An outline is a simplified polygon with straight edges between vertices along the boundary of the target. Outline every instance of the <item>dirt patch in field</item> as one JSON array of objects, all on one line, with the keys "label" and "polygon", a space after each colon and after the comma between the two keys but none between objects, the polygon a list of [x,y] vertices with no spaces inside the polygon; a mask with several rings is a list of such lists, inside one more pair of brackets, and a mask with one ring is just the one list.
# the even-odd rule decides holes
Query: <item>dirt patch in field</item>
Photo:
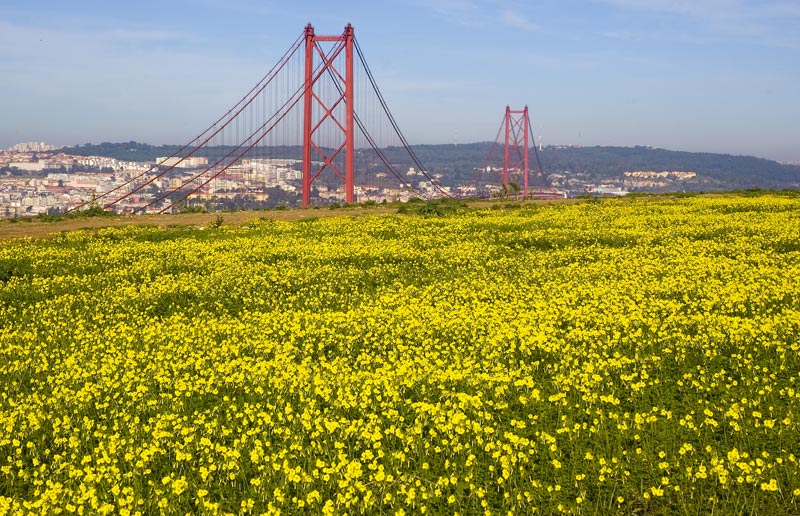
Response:
[{"label": "dirt patch in field", "polygon": [[134,225],[147,225],[165,227],[191,227],[208,226],[216,222],[218,217],[222,217],[222,224],[233,226],[244,225],[256,219],[267,219],[293,221],[311,217],[353,216],[374,215],[397,212],[396,208],[384,207],[373,207],[369,208],[353,208],[332,210],[326,209],[296,209],[281,211],[274,210],[213,213],[196,213],[79,218],[48,222],[37,220],[0,221],[0,240],[20,238],[45,238],[54,234],[85,229]]},{"label": "dirt patch in field", "polygon": [[[135,225],[147,225],[168,228],[208,226],[215,223],[218,217],[222,217],[222,223],[231,226],[244,225],[256,219],[265,219],[295,221],[310,218],[349,216],[379,215],[398,212],[398,205],[386,205],[346,207],[336,209],[322,208],[275,210],[262,210],[227,212],[170,214],[74,218],[56,221],[44,221],[33,218],[29,219],[6,220],[0,221],[0,241],[19,238],[46,238],[55,234],[86,229]],[[542,205],[577,201],[574,199],[552,199],[548,200],[531,200],[516,202],[501,200],[466,201],[470,209],[482,209],[498,206],[537,204]]]}]

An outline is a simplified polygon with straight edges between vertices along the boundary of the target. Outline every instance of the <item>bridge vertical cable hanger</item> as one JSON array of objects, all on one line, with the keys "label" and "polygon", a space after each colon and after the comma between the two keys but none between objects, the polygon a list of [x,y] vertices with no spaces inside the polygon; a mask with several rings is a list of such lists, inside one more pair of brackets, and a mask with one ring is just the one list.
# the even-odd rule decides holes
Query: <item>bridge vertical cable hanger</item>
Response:
[{"label": "bridge vertical cable hanger", "polygon": [[[171,209],[174,204],[196,193],[219,175],[227,170],[234,164],[238,162],[247,154],[287,117],[290,112],[304,97],[308,90],[324,72],[325,68],[313,70],[312,81],[303,83],[283,104],[280,108],[242,142],[233,148],[226,154],[212,165],[192,177],[186,184],[191,183],[222,164],[224,160],[230,157],[245,146],[244,150],[239,153],[220,169],[212,173],[211,177],[205,180],[201,184],[159,211],[159,214]],[[338,43],[331,51],[329,55],[323,54],[324,60],[341,52],[343,45]],[[145,207],[149,207],[166,198],[175,191],[171,191],[158,197]]]},{"label": "bridge vertical cable hanger", "polygon": [[[237,103],[215,121],[206,129],[193,139],[168,156],[167,161],[171,163],[163,170],[139,184],[134,186],[129,192],[104,205],[104,209],[109,209],[165,175],[172,170],[179,164],[195,154],[224,129],[270,85],[296,52],[303,40],[301,35],[295,41],[279,60],[256,85],[251,88]],[[139,174],[134,175],[131,179],[95,198],[95,200],[103,199],[120,190],[133,184],[137,181],[144,178],[159,167],[159,162]],[[194,145],[193,149],[185,155],[180,155]],[[77,206],[74,210],[79,210],[89,202]],[[203,141],[196,145],[194,144],[202,139]],[[220,128],[216,127],[224,121]]]},{"label": "bridge vertical cable hanger", "polygon": [[385,100],[364,57],[363,53],[357,41],[355,41],[355,48],[361,62],[367,74],[368,79],[374,90],[383,109],[402,144],[414,163],[423,175],[432,185],[439,192],[446,197],[452,197],[430,174],[427,169],[421,162],[400,129]]}]

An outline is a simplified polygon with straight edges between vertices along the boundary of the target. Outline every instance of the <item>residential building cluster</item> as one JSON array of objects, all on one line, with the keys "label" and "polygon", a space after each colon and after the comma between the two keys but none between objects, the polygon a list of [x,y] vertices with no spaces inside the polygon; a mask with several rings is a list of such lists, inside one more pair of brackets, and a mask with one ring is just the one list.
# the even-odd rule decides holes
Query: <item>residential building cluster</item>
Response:
[{"label": "residential building cluster", "polygon": [[[81,205],[123,183],[132,177],[147,171],[150,164],[118,160],[106,157],[76,156],[57,151],[28,151],[10,150],[0,152],[0,218],[11,218],[64,212]],[[25,148],[25,143],[14,147]],[[39,148],[50,147],[46,145]]]},{"label": "residential building cluster", "polygon": [[44,152],[53,151],[59,148],[45,143],[46,142],[23,142],[25,143],[20,143],[13,146],[9,149],[10,151],[21,152]]},{"label": "residential building cluster", "polygon": [[[9,150],[0,152],[0,219],[61,213],[96,200],[99,204],[121,198],[112,208],[121,213],[139,213],[158,212],[171,204],[171,194],[178,190],[183,194],[191,194],[192,203],[221,206],[227,201],[233,203],[240,198],[265,204],[279,192],[284,192],[278,197],[291,199],[299,196],[302,182],[301,162],[295,159],[275,158],[261,158],[245,159],[222,170],[215,170],[206,157],[193,157],[182,160],[171,157],[158,157],[155,162],[134,162],[96,156],[77,156],[59,152]],[[369,184],[356,184],[355,191],[357,202],[406,200],[420,193],[414,193],[390,180],[388,172],[376,172]],[[329,184],[319,181],[314,184],[317,197],[324,203],[341,202],[345,195],[341,183]],[[408,169],[407,178],[424,197],[437,195],[438,188],[414,169]],[[319,169],[324,163],[314,161],[313,168]]]},{"label": "residential building cluster", "polygon": [[588,172],[575,173],[567,170],[547,174],[553,186],[567,191],[571,195],[582,195],[617,196],[624,195],[630,192],[659,192],[674,191],[694,187],[708,181],[693,171],[627,171],[617,177],[605,177],[600,180]]},{"label": "residential building cluster", "polygon": [[[0,152],[0,218],[17,217],[61,213],[99,199],[98,204],[117,200],[112,209],[122,213],[147,213],[169,208],[176,197],[190,196],[191,203],[199,203],[208,208],[233,207],[242,200],[252,201],[263,207],[297,202],[302,188],[301,160],[285,158],[250,158],[222,168],[212,159],[200,156],[181,158],[169,156],[156,158],[153,162],[124,161],[108,157],[71,155],[42,142],[28,142]],[[522,194],[520,180],[504,186],[495,179],[502,169],[488,166],[481,170],[486,180],[482,185],[472,181],[450,187],[441,185],[442,174],[429,175],[409,166],[399,182],[389,171],[377,169],[370,173],[368,181],[355,184],[355,195],[358,202],[405,201],[412,197],[434,198],[443,193],[466,196],[517,197]],[[598,179],[591,173],[565,170],[548,174],[549,187],[543,187],[532,174],[528,194],[540,198],[561,198],[574,195],[624,195],[631,191],[663,191],[702,181],[694,171],[626,171],[619,177]],[[331,181],[315,180],[313,196],[321,203],[341,202],[345,196],[343,184],[331,174]],[[321,170],[323,162],[314,162],[311,170]]]},{"label": "residential building cluster", "polygon": [[626,171],[621,185],[633,190],[642,191],[655,191],[669,189],[674,189],[682,183],[697,182],[698,178],[697,172],[687,171]]},{"label": "residential building cluster", "polygon": [[625,177],[646,178],[667,178],[677,180],[686,180],[698,177],[697,176],[696,172],[674,171],[662,171],[658,172],[654,171],[627,171],[623,173]]}]

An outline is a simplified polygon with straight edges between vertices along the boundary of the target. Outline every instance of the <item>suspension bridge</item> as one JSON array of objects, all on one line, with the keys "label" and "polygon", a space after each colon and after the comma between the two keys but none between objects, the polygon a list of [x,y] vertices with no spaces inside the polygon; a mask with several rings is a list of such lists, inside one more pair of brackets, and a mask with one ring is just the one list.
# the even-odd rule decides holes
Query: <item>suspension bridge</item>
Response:
[{"label": "suspension bridge", "polygon": [[[350,24],[338,35],[318,35],[310,23],[277,62],[243,97],[199,134],[170,155],[159,159],[149,169],[132,174],[91,202],[121,213],[168,213],[199,205],[210,210],[248,199],[262,200],[278,191],[293,194],[304,208],[316,204],[365,202],[371,200],[405,200],[411,197],[431,198],[454,197],[463,194],[441,184],[438,176],[427,169],[406,139],[381,92]],[[476,176],[473,192],[480,195],[497,190],[491,184],[514,185],[514,178],[523,177],[524,195],[528,196],[528,136],[531,130],[526,106],[524,113],[506,109],[504,154],[505,158],[502,178],[496,172],[502,169],[489,165],[492,151]],[[537,177],[545,178],[536,154]],[[404,159],[396,159],[400,149]]]}]

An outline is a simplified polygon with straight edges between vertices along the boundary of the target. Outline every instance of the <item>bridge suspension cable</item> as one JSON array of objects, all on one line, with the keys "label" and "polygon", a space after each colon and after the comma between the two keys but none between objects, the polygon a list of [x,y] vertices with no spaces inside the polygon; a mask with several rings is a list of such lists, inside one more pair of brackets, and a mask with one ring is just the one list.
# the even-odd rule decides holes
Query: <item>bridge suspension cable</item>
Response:
[{"label": "bridge suspension cable", "polygon": [[447,197],[453,197],[450,193],[443,189],[436,179],[431,176],[424,165],[423,165],[405,137],[391,112],[381,92],[367,63],[357,39],[354,39],[354,44],[357,54],[368,77],[374,91],[384,111],[397,135],[414,163],[426,178],[441,194]]},{"label": "bridge suspension cable", "polygon": [[[199,193],[213,200],[219,192],[242,191],[228,190],[231,178],[260,166],[267,170],[270,165],[262,157],[268,144],[271,154],[281,145],[282,157],[290,162],[302,127],[305,123],[303,151],[303,204],[306,205],[313,181],[329,166],[345,183],[346,201],[353,202],[353,157],[368,160],[367,149],[374,153],[377,161],[365,161],[361,192],[370,195],[384,187],[376,178],[389,177],[377,167],[379,162],[403,189],[385,192],[420,191],[400,172],[388,153],[386,127],[390,138],[396,138],[419,174],[427,180],[425,188],[447,197],[453,197],[425,167],[401,130],[382,93],[349,24],[341,36],[316,36],[310,24],[260,81],[205,130],[173,153],[94,199],[102,201],[105,209],[128,206],[134,214],[156,210],[161,213],[171,210],[179,203]],[[353,49],[365,84],[357,97],[365,101],[365,112],[356,109],[354,98]],[[346,76],[339,72],[334,62],[341,55],[346,55]],[[321,158],[315,167],[321,164],[314,174],[310,174],[312,148]],[[364,147],[354,148],[355,127],[363,139]],[[163,191],[143,193],[144,188],[163,183]],[[299,75],[295,73],[301,67],[296,61],[305,53],[305,72]],[[188,169],[201,168],[190,173],[170,174],[177,168]],[[333,46],[325,52],[317,42],[333,42]],[[208,184],[220,177],[223,187]],[[331,192],[331,176],[324,185],[327,192]],[[293,109],[305,99],[303,110]],[[232,174],[224,174],[237,164]],[[341,136],[344,132],[345,143],[341,143]],[[299,52],[305,42],[305,52]],[[171,177],[168,188],[165,179]],[[348,165],[342,168],[341,159]],[[314,64],[316,54],[320,61]]]},{"label": "bridge suspension cable", "polygon": [[[225,128],[268,87],[295,53],[302,42],[302,34],[295,41],[272,68],[235,104],[201,133],[168,156],[165,161],[173,163],[153,177],[147,179],[144,183],[137,185],[134,189],[104,206],[107,209],[117,204],[145,187],[175,168],[179,164],[192,156]],[[95,198],[94,202],[108,197],[151,173],[158,168],[159,163],[155,163],[153,166]],[[195,146],[189,153],[175,161],[172,159],[180,156],[183,152],[201,139],[204,140]],[[73,211],[79,210],[87,205],[90,200],[74,208]],[[214,128],[223,121],[226,121],[218,129]]]},{"label": "bridge suspension cable", "polygon": [[[214,173],[194,189],[174,200],[167,206],[161,209],[158,213],[163,213],[199,190],[228,169],[250,151],[278,125],[300,101],[307,90],[312,87],[313,82],[304,84],[294,92],[277,111],[243,141],[213,164],[191,178],[184,185],[191,183],[221,164],[223,160],[229,157],[251,140],[261,131],[260,136],[253,141],[249,146],[226,165]],[[145,206],[145,209],[173,194],[175,192],[167,192]],[[340,52],[344,45],[340,44],[331,49],[329,56]],[[325,71],[321,64],[315,71],[315,81]],[[269,125],[268,129],[263,129]]]}]

